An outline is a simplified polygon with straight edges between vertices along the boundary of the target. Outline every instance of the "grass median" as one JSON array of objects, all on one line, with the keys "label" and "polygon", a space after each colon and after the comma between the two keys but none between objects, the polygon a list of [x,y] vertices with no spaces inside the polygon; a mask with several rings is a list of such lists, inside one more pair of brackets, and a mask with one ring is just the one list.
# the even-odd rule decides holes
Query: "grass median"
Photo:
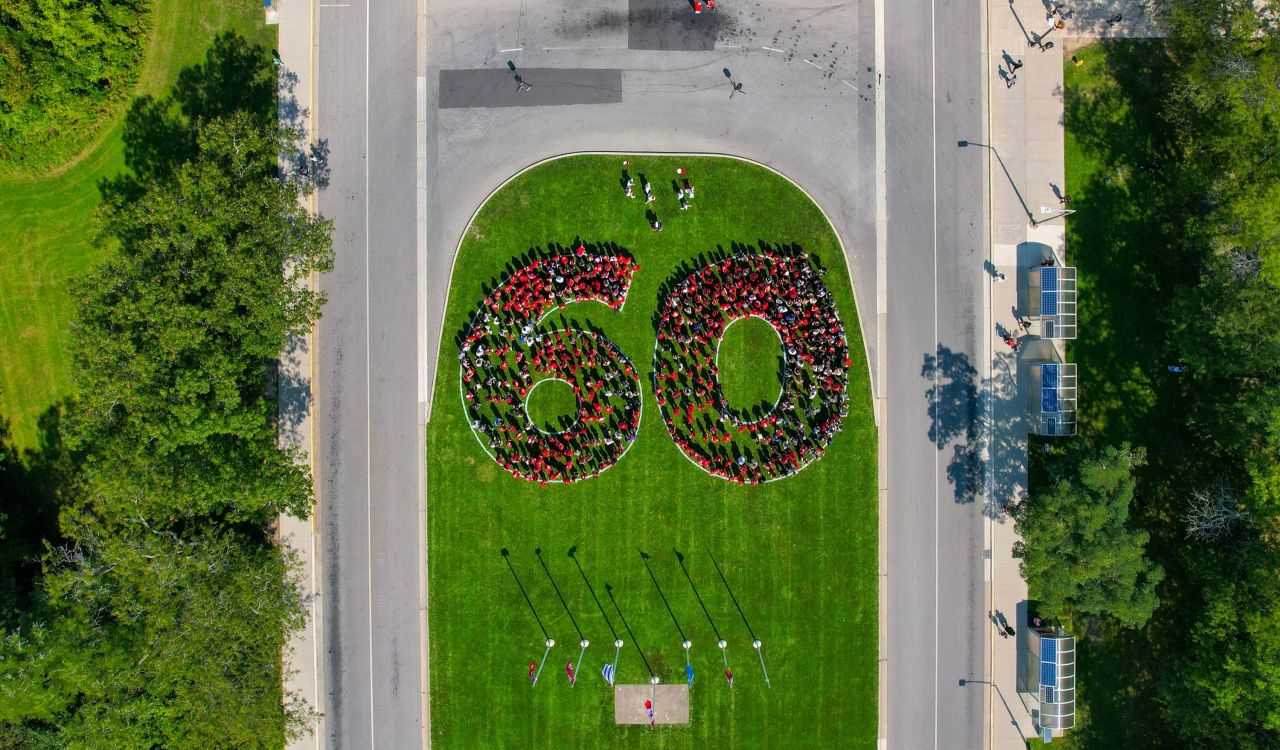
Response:
[{"label": "grass median", "polygon": [[[850,283],[838,241],[819,209],[789,182],[757,166],[728,159],[631,157],[637,199],[623,196],[623,156],[574,156],[550,162],[520,175],[486,202],[464,239],[452,281],[428,434],[430,635],[432,735],[436,747],[609,747],[650,729],[614,726],[612,694],[600,672],[614,657],[614,634],[626,641],[614,678],[618,684],[647,683],[651,669],[666,683],[685,682],[685,637],[695,674],[688,725],[658,727],[655,747],[875,747],[877,709],[877,540],[876,441],[867,368]],[[682,266],[735,246],[796,245],[829,271],[823,278],[838,306],[851,353],[848,415],[825,456],[789,479],[742,487],[710,476],[686,459],[665,430],[650,382],[659,287]],[[466,421],[459,395],[458,333],[510,261],[530,250],[569,245],[578,238],[587,243],[614,243],[632,253],[640,267],[621,312],[586,303],[568,311],[600,329],[636,366],[644,396],[638,438],[621,460],[594,480],[544,487],[511,477],[486,454]],[[727,394],[754,403],[777,396],[779,343],[766,324],[752,321],[731,325],[719,362]],[[557,642],[536,688],[527,680],[526,667],[543,656],[543,626]],[[685,167],[697,191],[689,210],[679,210],[675,167]],[[759,637],[772,688],[767,686],[751,641]],[[723,638],[735,685],[730,689],[717,638]],[[651,181],[657,201],[644,205],[641,178]],[[577,668],[578,687],[569,687],[564,664],[571,659]],[[578,631],[592,643],[579,665]],[[661,233],[649,228],[647,209],[664,224]],[[531,612],[511,572],[530,595]],[[509,549],[510,571],[499,551]]]}]

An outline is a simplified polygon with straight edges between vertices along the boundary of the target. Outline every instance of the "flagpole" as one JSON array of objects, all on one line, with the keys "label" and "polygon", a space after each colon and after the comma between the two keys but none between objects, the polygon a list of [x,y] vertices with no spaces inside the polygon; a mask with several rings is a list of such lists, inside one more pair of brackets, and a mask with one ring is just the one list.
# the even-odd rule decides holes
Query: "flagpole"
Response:
[{"label": "flagpole", "polygon": [[[651,676],[652,694],[651,702],[652,706],[653,716],[656,717],[657,706],[656,695],[656,688],[659,682],[659,677],[655,674]],[[651,719],[651,730],[653,727],[656,719]]]},{"label": "flagpole", "polygon": [[546,647],[545,651],[536,673],[532,683],[535,687],[551,647],[553,647],[555,643],[554,639],[548,638],[545,643]]},{"label": "flagpole", "polygon": [[[580,642],[581,649],[580,654],[579,661],[575,670],[579,673],[582,673],[582,663],[585,650],[589,643],[587,639],[583,638]],[[571,683],[571,687],[576,687],[576,679]]]},{"label": "flagpole", "polygon": [[752,642],[753,648],[757,651],[767,687],[771,688],[771,684],[765,666],[765,664],[762,653],[762,642],[757,639]]},{"label": "flagpole", "polygon": [[[624,644],[623,639],[615,639],[615,658],[613,664],[614,672],[616,676],[616,669],[618,661],[619,661],[620,651]],[[611,685],[612,687],[612,680]]]},{"label": "flagpole", "polygon": [[[724,639],[720,639],[717,644],[721,651],[724,659],[726,670],[730,669],[729,661],[727,657],[727,643]],[[732,683],[731,686],[732,689]]]}]

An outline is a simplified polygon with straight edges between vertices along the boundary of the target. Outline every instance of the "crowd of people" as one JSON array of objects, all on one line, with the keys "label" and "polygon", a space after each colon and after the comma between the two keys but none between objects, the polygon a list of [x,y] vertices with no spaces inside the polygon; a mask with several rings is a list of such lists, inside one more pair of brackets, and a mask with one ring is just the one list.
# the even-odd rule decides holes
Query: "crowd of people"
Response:
[{"label": "crowd of people", "polygon": [[[571,253],[533,259],[504,278],[472,319],[460,350],[460,376],[464,403],[470,424],[499,464],[515,477],[540,483],[571,482],[594,477],[617,461],[636,438],[641,408],[640,384],[632,365],[615,345],[594,331],[577,329],[536,332],[539,321],[550,311],[575,302],[596,301],[620,310],[637,267],[631,257],[580,245]],[[564,420],[559,431],[541,429],[530,417],[524,402],[535,385],[551,377],[571,384],[578,408],[573,418]]]},{"label": "crowd of people", "polygon": [[[662,417],[681,450],[695,463],[713,475],[745,485],[793,475],[823,454],[847,415],[849,350],[834,300],[807,256],[766,251],[738,254],[710,264],[690,274],[667,293],[656,312],[655,393]],[[727,402],[720,381],[716,352],[727,324],[745,316],[757,316],[770,323],[781,336],[784,361],[782,390],[775,407],[754,415],[740,413]]]}]

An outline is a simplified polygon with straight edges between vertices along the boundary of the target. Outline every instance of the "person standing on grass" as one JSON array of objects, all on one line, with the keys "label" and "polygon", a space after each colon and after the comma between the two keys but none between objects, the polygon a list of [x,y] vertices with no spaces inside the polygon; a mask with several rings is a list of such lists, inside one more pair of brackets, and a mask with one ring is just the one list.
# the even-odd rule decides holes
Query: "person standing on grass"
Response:
[{"label": "person standing on grass", "polygon": [[530,661],[528,669],[528,676],[531,682],[534,683],[536,678],[535,679],[536,665],[537,667],[536,661]]}]

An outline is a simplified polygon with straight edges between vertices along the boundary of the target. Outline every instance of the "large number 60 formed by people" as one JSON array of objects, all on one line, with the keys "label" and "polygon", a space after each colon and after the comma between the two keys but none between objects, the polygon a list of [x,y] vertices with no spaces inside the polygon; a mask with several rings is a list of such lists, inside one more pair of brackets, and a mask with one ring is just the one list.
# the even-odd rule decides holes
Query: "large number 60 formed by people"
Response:
[{"label": "large number 60 formed by people", "polygon": [[[849,357],[845,336],[833,299],[805,254],[765,250],[726,257],[697,269],[665,292],[655,316],[654,393],[668,431],[689,459],[708,473],[743,485],[789,477],[821,456],[839,430],[846,412]],[[624,251],[580,245],[573,251],[532,258],[501,279],[473,316],[460,347],[460,385],[468,420],[485,450],[513,477],[546,484],[591,479],[617,462],[637,438],[641,411],[640,383],[630,360],[600,332],[575,328],[547,330],[539,323],[552,311],[577,302],[597,301],[621,312],[637,265]],[[781,393],[776,404],[752,420],[730,407],[721,389],[715,351],[728,323],[748,315],[763,318],[778,331],[784,349]],[[529,416],[524,403],[533,387],[549,377],[570,382],[576,398],[576,414],[558,432],[541,429]]]}]

